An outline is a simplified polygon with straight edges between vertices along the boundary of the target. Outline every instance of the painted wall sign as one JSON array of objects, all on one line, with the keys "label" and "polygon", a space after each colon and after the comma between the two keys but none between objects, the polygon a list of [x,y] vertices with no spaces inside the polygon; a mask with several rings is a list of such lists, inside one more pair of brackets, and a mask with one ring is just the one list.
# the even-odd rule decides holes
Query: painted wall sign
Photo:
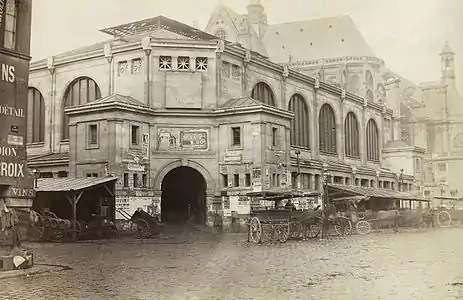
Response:
[{"label": "painted wall sign", "polygon": [[149,159],[149,135],[148,133],[144,133],[143,136],[142,144],[143,158],[145,159]]},{"label": "painted wall sign", "polygon": [[21,198],[35,198],[35,196],[36,194],[34,189],[26,188],[19,188],[11,186],[6,189],[3,195],[4,197]]},{"label": "painted wall sign", "polygon": [[166,127],[158,128],[156,146],[156,151],[204,151],[209,149],[209,129],[192,128]]},{"label": "painted wall sign", "polygon": [[[0,155],[0,185],[11,185],[17,188],[31,188],[33,185],[33,180],[28,171],[26,160],[25,138],[27,129],[26,122],[26,113],[27,111],[29,60],[17,57],[5,55],[1,55],[0,58]],[[2,4],[4,4],[4,0],[0,0],[0,12]],[[10,196],[15,197],[15,195]]]}]

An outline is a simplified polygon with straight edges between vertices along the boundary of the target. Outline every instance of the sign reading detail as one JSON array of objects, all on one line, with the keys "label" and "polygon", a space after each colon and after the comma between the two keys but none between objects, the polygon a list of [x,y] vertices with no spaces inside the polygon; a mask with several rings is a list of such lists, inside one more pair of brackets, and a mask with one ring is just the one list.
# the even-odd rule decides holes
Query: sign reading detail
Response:
[{"label": "sign reading detail", "polygon": [[161,127],[163,128],[158,128],[156,146],[156,151],[204,151],[209,149],[208,135],[209,129],[197,128]]}]

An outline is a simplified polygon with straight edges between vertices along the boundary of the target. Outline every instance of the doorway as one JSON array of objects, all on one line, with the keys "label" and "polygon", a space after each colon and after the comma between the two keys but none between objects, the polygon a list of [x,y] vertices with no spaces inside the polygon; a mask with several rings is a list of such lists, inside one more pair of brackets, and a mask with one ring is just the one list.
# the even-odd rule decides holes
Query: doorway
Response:
[{"label": "doorway", "polygon": [[188,222],[193,222],[196,224],[204,225],[206,222],[206,181],[200,172],[193,168],[181,166],[174,169],[167,173],[162,182],[161,189],[162,189],[161,204],[161,218],[163,223],[170,224],[184,224]]}]

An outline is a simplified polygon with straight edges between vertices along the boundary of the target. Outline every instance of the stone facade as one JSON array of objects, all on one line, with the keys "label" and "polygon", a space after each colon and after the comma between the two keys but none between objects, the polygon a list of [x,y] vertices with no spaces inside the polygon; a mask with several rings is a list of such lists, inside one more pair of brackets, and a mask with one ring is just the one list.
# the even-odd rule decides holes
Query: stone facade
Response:
[{"label": "stone facade", "polygon": [[[379,149],[383,147],[393,128],[386,125],[392,118],[392,111],[377,103],[346,92],[342,89],[276,63],[254,52],[237,45],[232,45],[200,31],[191,34],[191,27],[157,16],[152,23],[160,22],[161,26],[148,32],[139,31],[133,34],[41,61],[34,62],[31,66],[30,86],[40,91],[45,101],[44,138],[42,142],[29,145],[28,152],[32,157],[31,164],[57,176],[59,171],[73,177],[114,175],[118,176],[116,201],[130,213],[140,207],[158,215],[161,211],[164,180],[175,171],[185,166],[198,171],[206,184],[203,207],[207,213],[202,219],[211,226],[216,215],[224,216],[226,225],[249,213],[249,200],[242,195],[252,190],[301,188],[321,191],[323,166],[328,168],[333,182],[376,187],[382,186],[397,189],[399,179],[396,172],[388,170],[382,153],[375,162],[366,158],[366,126],[371,119],[376,123]],[[301,95],[308,110],[310,147],[291,147],[290,138],[294,113],[287,110],[290,100],[294,94]],[[328,103],[334,113],[335,151],[329,154],[320,151],[319,119],[321,107]],[[360,157],[353,159],[345,158],[344,120],[348,111],[357,115],[360,152]],[[101,95],[98,99],[64,108],[64,102],[69,96],[69,87],[77,96],[84,89],[86,95]],[[69,117],[69,139],[62,141],[64,113]],[[258,86],[263,87],[271,99],[252,99],[261,97],[254,89]],[[408,191],[413,189],[413,177],[405,174],[403,178]],[[83,82],[82,77],[86,80],[84,86],[75,87],[75,82]],[[299,164],[301,175],[295,180]]]}]

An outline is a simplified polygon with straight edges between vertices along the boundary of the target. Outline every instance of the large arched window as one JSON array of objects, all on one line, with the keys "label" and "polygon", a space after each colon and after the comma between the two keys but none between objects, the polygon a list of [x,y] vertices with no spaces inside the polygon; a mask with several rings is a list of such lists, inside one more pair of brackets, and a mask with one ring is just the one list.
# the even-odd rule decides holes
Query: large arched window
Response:
[{"label": "large arched window", "polygon": [[369,89],[373,89],[373,76],[371,72],[372,71],[367,70],[365,74],[365,80],[366,84]]},{"label": "large arched window", "polygon": [[28,90],[27,118],[27,131],[26,140],[28,144],[33,143],[37,143],[44,142],[45,130],[45,106],[44,99],[40,91],[35,88],[30,87]]},{"label": "large arched window", "polygon": [[358,75],[354,74],[348,78],[347,86],[346,88],[347,92],[354,94],[357,94],[359,90],[360,86],[360,79]]},{"label": "large arched window", "polygon": [[275,106],[275,104],[273,92],[269,85],[263,82],[260,82],[256,84],[252,90],[251,97],[252,98],[259,101],[263,102],[263,103],[268,105]]},{"label": "large arched window", "polygon": [[[95,100],[101,98],[101,93],[99,88],[95,81],[88,77],[79,77],[72,82],[65,91],[64,96],[63,108],[74,106],[82,105]],[[69,117],[63,113],[62,140],[69,140]]]},{"label": "large arched window", "polygon": [[336,145],[336,123],[335,114],[332,108],[329,104],[324,104],[321,108],[319,118],[319,137],[320,141],[319,148],[321,152],[335,154],[337,150]]},{"label": "large arched window", "polygon": [[368,102],[373,102],[374,100],[374,95],[373,93],[369,88],[366,92],[366,93],[365,97]]},{"label": "large arched window", "polygon": [[376,120],[370,119],[367,124],[366,133],[367,158],[367,160],[372,161],[379,161],[379,136],[378,127],[375,121]]},{"label": "large arched window", "polygon": [[306,103],[304,98],[299,94],[294,94],[291,98],[289,102],[289,111],[293,112],[295,116],[291,123],[291,132],[290,141],[291,145],[309,148],[309,120],[308,107]]},{"label": "large arched window", "polygon": [[345,119],[344,132],[345,130],[345,152],[346,156],[356,158],[360,157],[359,141],[360,143],[359,135],[358,120],[353,112],[349,112]]}]

